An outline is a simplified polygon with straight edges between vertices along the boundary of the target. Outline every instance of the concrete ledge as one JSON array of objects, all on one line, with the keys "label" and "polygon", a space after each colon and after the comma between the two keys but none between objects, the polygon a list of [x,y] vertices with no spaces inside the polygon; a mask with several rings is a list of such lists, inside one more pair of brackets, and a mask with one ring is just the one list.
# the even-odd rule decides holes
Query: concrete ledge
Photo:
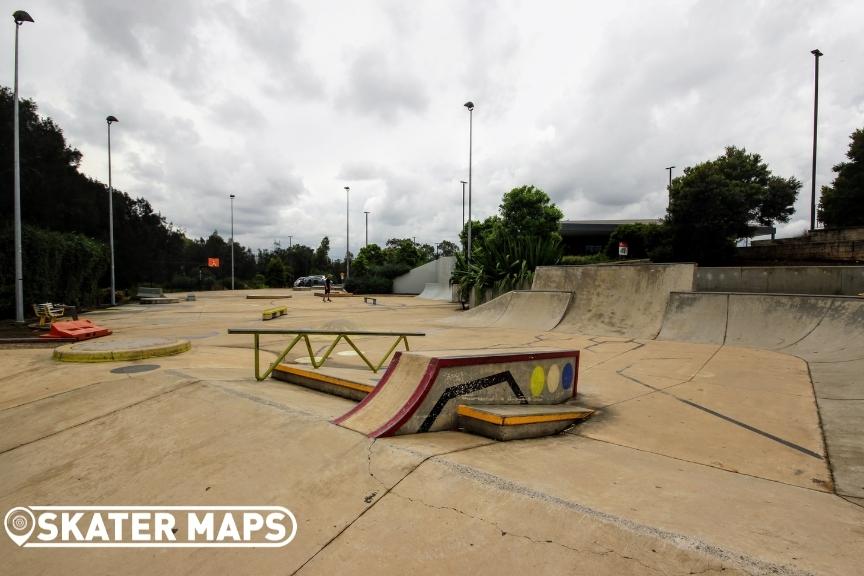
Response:
[{"label": "concrete ledge", "polygon": [[179,354],[191,350],[191,344],[189,340],[151,337],[140,338],[88,341],[62,346],[55,349],[53,355],[56,360],[67,362],[81,362],[88,363],[97,362],[128,361]]},{"label": "concrete ledge", "polygon": [[272,371],[272,378],[313,389],[321,392],[346,398],[351,400],[360,401],[366,397],[375,387],[337,377],[299,368],[281,363]]},{"label": "concrete ledge", "polygon": [[246,299],[286,299],[294,297],[288,294],[275,294],[273,295],[246,295]]},{"label": "concrete ledge", "polygon": [[140,299],[140,304],[145,305],[168,304],[179,303],[179,298],[157,297],[145,297]]},{"label": "concrete ledge", "polygon": [[572,405],[485,405],[481,406],[459,405],[457,409],[458,423],[465,431],[502,441],[540,437],[557,434],[577,422],[588,418],[593,414],[593,410]]}]

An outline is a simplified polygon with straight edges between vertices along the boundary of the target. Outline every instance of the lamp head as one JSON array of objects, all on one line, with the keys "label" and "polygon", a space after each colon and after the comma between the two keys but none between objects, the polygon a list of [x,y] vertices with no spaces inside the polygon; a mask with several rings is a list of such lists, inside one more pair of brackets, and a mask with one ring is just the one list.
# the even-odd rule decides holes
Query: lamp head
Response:
[{"label": "lamp head", "polygon": [[812,54],[818,58],[819,57],[823,56],[823,54],[819,49],[815,49],[811,51],[811,55]]},{"label": "lamp head", "polygon": [[234,199],[235,197],[235,195],[234,194],[230,194],[229,197],[230,199]]},{"label": "lamp head", "polygon": [[347,192],[348,190],[349,192],[350,188],[349,186],[345,186],[344,188]]},{"label": "lamp head", "polygon": [[464,105],[469,111],[473,111],[474,107],[474,103],[470,101],[469,101],[464,104]]},{"label": "lamp head", "polygon": [[111,115],[110,115],[106,117],[106,121],[109,125],[114,122],[119,122],[119,121],[115,116]]},{"label": "lamp head", "polygon": [[29,22],[33,23],[34,21],[30,15],[26,11],[18,10],[13,13],[13,18],[18,26],[25,22]]}]

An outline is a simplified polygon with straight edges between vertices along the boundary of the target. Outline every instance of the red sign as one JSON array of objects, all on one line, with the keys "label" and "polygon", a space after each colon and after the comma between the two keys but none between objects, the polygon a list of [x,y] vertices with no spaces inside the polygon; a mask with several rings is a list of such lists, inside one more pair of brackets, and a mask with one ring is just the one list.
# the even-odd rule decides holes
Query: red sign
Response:
[{"label": "red sign", "polygon": [[625,241],[620,241],[618,246],[619,250],[619,256],[627,256],[628,254],[628,245]]},{"label": "red sign", "polygon": [[221,267],[220,266],[220,259],[218,258],[208,258],[208,267],[215,268]]}]

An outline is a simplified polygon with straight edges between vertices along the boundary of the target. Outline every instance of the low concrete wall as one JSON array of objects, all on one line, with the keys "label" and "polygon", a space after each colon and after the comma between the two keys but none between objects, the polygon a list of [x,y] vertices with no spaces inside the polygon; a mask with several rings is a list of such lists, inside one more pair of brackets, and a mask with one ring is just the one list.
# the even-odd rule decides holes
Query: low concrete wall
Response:
[{"label": "low concrete wall", "polygon": [[812,263],[825,262],[844,262],[852,264],[864,261],[864,227],[816,230],[801,237],[772,240],[754,240],[750,246],[737,249],[738,257],[743,260]]},{"label": "low concrete wall", "polygon": [[777,267],[699,267],[696,272],[696,290],[702,292],[735,292],[831,295],[856,295],[864,292],[864,266],[783,266]]},{"label": "low concrete wall", "polygon": [[413,269],[408,273],[394,279],[393,286],[393,292],[397,294],[418,294],[422,293],[427,283],[436,283],[445,286],[449,285],[449,280],[455,265],[456,258],[451,256],[444,256]]}]

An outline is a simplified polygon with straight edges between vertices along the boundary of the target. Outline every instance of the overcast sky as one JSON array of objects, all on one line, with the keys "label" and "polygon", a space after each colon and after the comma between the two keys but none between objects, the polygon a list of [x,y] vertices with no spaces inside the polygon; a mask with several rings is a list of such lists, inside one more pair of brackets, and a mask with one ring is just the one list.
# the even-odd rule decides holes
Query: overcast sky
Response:
[{"label": "overcast sky", "polygon": [[[652,218],[665,214],[667,166],[685,167],[720,155],[727,144],[760,153],[776,175],[797,177],[804,185],[791,223],[780,228],[784,236],[808,227],[812,144],[814,48],[821,48],[817,187],[832,181],[831,166],[843,159],[853,129],[864,127],[864,2],[775,0],[531,1],[380,0],[372,1],[0,0],[5,13],[26,9],[37,22],[21,27],[20,90],[63,128],[68,142],[83,152],[82,171],[107,182],[106,114],[121,120],[111,128],[114,186],[148,202],[191,237],[207,236],[215,229],[228,238],[230,225],[229,194],[235,194],[234,225],[237,241],[257,249],[299,242],[315,247],[327,234],[334,259],[345,254],[346,186],[350,186],[350,243],[355,254],[364,241],[364,210],[369,211],[369,242],[381,243],[392,237],[416,237],[418,242],[456,241],[462,218],[461,180],[468,180],[468,100],[474,101],[473,216],[482,219],[497,211],[502,194],[514,187],[530,183],[546,191],[569,219]],[[10,16],[6,28],[2,83],[12,85],[14,25]]]}]

